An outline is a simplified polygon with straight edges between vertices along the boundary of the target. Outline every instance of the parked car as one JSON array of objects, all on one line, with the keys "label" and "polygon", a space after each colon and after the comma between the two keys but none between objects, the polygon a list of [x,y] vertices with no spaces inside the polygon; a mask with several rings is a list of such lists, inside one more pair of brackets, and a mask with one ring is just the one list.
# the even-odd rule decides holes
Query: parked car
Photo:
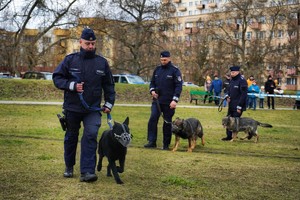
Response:
[{"label": "parked car", "polygon": [[26,71],[23,77],[25,79],[37,79],[48,80],[52,80],[52,74],[54,73],[48,72],[40,72],[32,71],[28,71],[27,73]]},{"label": "parked car", "polygon": [[113,76],[115,83],[119,83],[134,84],[145,84],[145,82],[140,76],[129,74],[117,74],[113,75]]},{"label": "parked car", "polygon": [[9,74],[11,73],[4,73],[6,72],[2,73],[4,72],[0,72],[0,78],[14,78]]},{"label": "parked car", "polygon": [[183,82],[183,86],[189,86],[194,87],[198,87],[200,86],[193,84],[195,83],[189,82]]}]

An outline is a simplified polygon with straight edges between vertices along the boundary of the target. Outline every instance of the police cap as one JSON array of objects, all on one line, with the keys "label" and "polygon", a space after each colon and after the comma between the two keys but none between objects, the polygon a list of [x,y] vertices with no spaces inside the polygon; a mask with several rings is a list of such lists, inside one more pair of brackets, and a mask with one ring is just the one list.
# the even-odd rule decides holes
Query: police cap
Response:
[{"label": "police cap", "polygon": [[89,28],[84,28],[81,35],[81,38],[85,40],[92,41],[96,40],[96,37],[93,30]]},{"label": "police cap", "polygon": [[160,55],[160,57],[170,57],[170,52],[168,51],[162,51]]},{"label": "police cap", "polygon": [[230,66],[230,71],[240,71],[240,67],[238,66],[232,66],[231,68]]}]

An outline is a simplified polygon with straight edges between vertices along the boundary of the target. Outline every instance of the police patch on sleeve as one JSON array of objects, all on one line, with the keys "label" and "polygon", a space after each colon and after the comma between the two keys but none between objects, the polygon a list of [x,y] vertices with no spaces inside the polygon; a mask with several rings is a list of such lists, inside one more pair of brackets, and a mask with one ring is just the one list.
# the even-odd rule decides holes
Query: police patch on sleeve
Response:
[{"label": "police patch on sleeve", "polygon": [[180,83],[182,81],[181,76],[178,76],[177,79]]}]

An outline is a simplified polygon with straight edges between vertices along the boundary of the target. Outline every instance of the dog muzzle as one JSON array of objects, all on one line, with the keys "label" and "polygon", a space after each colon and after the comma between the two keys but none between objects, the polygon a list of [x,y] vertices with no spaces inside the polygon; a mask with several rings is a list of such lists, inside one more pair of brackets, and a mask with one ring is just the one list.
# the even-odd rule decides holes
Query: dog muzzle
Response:
[{"label": "dog muzzle", "polygon": [[132,138],[131,134],[127,132],[124,126],[122,124],[123,131],[124,131],[121,135],[117,135],[115,132],[114,135],[116,139],[122,146],[127,147],[130,143]]},{"label": "dog muzzle", "polygon": [[129,133],[123,133],[120,135],[118,135],[114,133],[114,135],[117,140],[121,145],[122,143],[122,146],[126,147],[130,144],[131,140],[131,134]]}]

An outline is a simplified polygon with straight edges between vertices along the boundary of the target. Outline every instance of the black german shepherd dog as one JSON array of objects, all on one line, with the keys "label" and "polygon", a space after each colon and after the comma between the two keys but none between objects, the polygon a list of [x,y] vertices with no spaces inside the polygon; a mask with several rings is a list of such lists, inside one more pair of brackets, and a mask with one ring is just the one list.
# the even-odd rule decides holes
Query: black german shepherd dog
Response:
[{"label": "black german shepherd dog", "polygon": [[[109,163],[107,167],[107,176],[111,176],[111,170],[117,184],[123,184],[123,182],[120,178],[118,173],[123,173],[124,171],[125,160],[127,152],[127,146],[130,144],[132,136],[131,137],[130,131],[128,126],[129,124],[129,118],[127,117],[123,123],[119,123],[115,122],[114,123],[112,130],[108,130],[104,131],[99,141],[98,151],[99,157],[99,161],[97,166],[97,170],[101,172],[102,166],[102,161],[104,156],[106,156],[108,160]],[[119,166],[116,165],[116,160],[119,160]]]}]

